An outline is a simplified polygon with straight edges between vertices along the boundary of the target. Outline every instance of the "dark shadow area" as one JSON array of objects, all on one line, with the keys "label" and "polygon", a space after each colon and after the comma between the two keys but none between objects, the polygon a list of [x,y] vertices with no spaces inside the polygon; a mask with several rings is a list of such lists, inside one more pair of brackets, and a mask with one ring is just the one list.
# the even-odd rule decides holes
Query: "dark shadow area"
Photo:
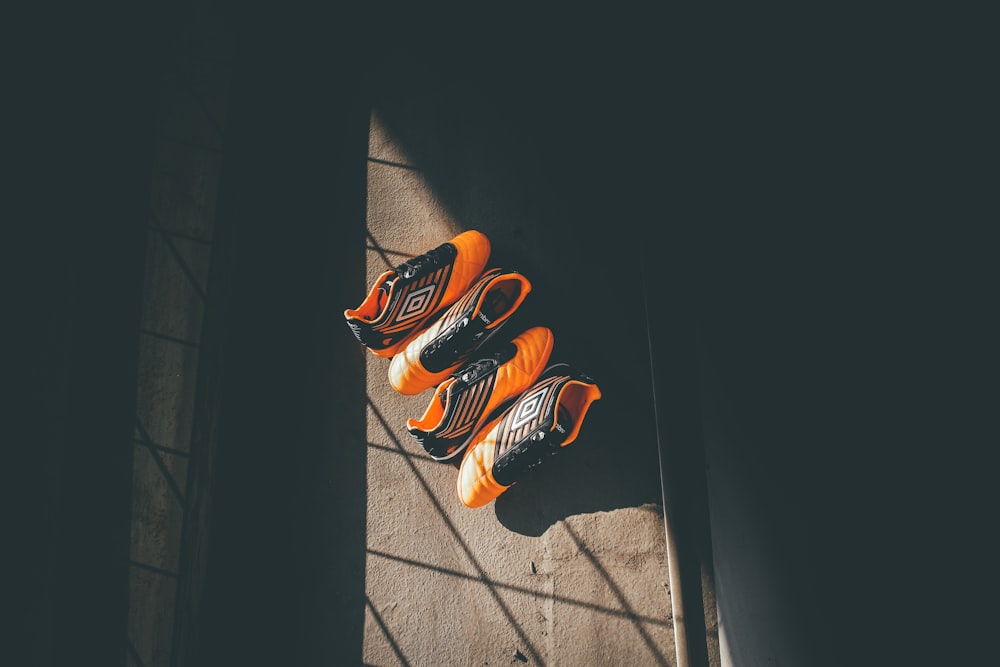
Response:
[{"label": "dark shadow area", "polygon": [[11,665],[124,664],[127,653],[129,549],[139,326],[145,251],[144,219],[150,195],[149,166],[152,160],[156,82],[160,71],[159,51],[169,30],[169,14],[158,24],[149,11],[135,7],[116,16],[124,31],[104,23],[102,12],[80,6],[63,8],[56,22],[50,13],[28,7],[14,9],[6,20],[17,27],[6,39],[11,53],[35,53],[7,70],[7,106],[4,157],[8,166],[3,196],[6,346],[4,351],[5,413],[2,441],[5,454],[5,544],[4,603],[9,612],[0,662]]},{"label": "dark shadow area", "polygon": [[692,667],[713,665],[711,658],[718,654],[718,637],[707,633],[717,624],[714,564],[707,478],[709,468],[704,447],[703,410],[700,393],[699,319],[697,299],[699,265],[692,238],[676,230],[662,258],[646,246],[639,251],[650,369],[663,500],[662,508],[667,541],[671,600],[675,621],[675,638],[687,663]]},{"label": "dark shadow area", "polygon": [[[977,616],[959,611],[971,598],[953,576],[976,551],[979,483],[960,472],[980,445],[982,387],[972,382],[982,358],[982,325],[968,289],[976,292],[981,264],[969,242],[967,201],[953,201],[952,158],[936,141],[949,132],[935,118],[940,109],[926,97],[929,90],[955,91],[927,68],[925,46],[898,41],[879,16],[854,26],[824,15],[822,22],[760,42],[755,32],[720,21],[718,34],[733,39],[727,52],[744,54],[698,72],[715,88],[701,100],[703,137],[688,182],[693,197],[682,206],[697,224],[696,292],[703,391],[718,408],[706,413],[705,429],[716,433],[709,450],[713,540],[722,630],[728,632],[735,664],[757,664],[765,659],[812,665],[965,664],[977,641]],[[924,615],[928,603],[938,609],[932,629]],[[852,34],[851,48],[843,48],[842,35]]]},{"label": "dark shadow area", "polygon": [[237,38],[215,240],[222,256],[215,262],[207,295],[219,307],[206,323],[206,363],[223,387],[214,397],[207,377],[205,400],[218,400],[213,419],[215,453],[211,464],[211,513],[203,517],[200,551],[188,547],[189,554],[203,558],[203,600],[192,600],[199,622],[187,630],[185,657],[193,664],[290,665],[361,664],[365,605],[366,455],[365,443],[364,358],[343,322],[338,306],[364,291],[365,179],[369,109],[361,93],[354,23],[338,9],[298,2],[280,9],[252,4],[233,8],[232,20]]}]

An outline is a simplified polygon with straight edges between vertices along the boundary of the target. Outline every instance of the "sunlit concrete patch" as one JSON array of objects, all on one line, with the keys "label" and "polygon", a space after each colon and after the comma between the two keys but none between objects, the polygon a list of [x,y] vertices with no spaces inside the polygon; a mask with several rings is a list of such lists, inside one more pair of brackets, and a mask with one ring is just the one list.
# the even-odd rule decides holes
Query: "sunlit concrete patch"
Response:
[{"label": "sunlit concrete patch", "polygon": [[404,149],[397,144],[382,125],[377,114],[373,114],[369,133],[368,190],[368,211],[367,220],[369,237],[368,275],[370,284],[379,273],[410,257],[416,256],[436,247],[464,230],[457,220],[453,219],[429,186],[422,172],[412,164]]},{"label": "sunlit concrete patch", "polygon": [[545,569],[552,578],[552,609],[550,649],[568,664],[617,664],[674,665],[675,652],[667,587],[668,571],[666,562],[662,514],[641,508],[624,508],[612,511],[573,516],[549,529],[545,536],[550,556]]},{"label": "sunlit concrete patch", "polygon": [[[397,652],[410,656],[414,664],[437,664],[434,659],[442,660],[440,664],[506,664],[516,650],[533,657],[534,664],[545,664],[546,660],[541,648],[543,623],[537,621],[544,615],[545,591],[494,580],[487,576],[467,574],[448,569],[437,564],[415,561],[399,555],[369,552],[369,568],[387,577],[368,594],[378,614],[369,613],[366,623],[365,662],[369,664],[395,664],[391,658]],[[379,633],[393,637],[391,642],[373,635]],[[535,584],[544,586],[544,578],[538,577]]]},{"label": "sunlit concrete patch", "polygon": [[410,545],[411,549],[422,544],[420,540],[443,538],[441,509],[442,505],[451,501],[450,493],[439,499],[438,494],[448,490],[448,481],[440,463],[430,463],[396,453],[400,445],[392,444],[384,448],[368,447],[368,473],[369,477],[368,548],[383,551],[394,551],[402,545]]},{"label": "sunlit concrete patch", "polygon": [[541,562],[540,542],[503,529],[488,512],[471,510],[460,503],[456,489],[456,465],[428,460],[404,428],[407,403],[422,406],[430,396],[406,397],[394,395],[391,388],[374,386],[385,381],[380,375],[370,379],[369,442],[368,469],[368,501],[366,589],[373,608],[366,616],[364,656],[366,664],[397,664],[401,654],[414,664],[482,664],[509,659],[517,650],[537,664],[545,664],[543,648],[545,624],[542,620],[547,602],[544,578],[535,576],[530,564],[531,557]]},{"label": "sunlit concrete patch", "polygon": [[421,254],[449,240],[463,230],[460,224],[452,219],[439,200],[430,189],[422,172],[374,162],[369,162],[368,173],[368,230],[374,246],[378,249],[392,251],[403,259]]},{"label": "sunlit concrete patch", "polygon": [[373,667],[387,665],[413,665],[407,658],[402,649],[397,642],[392,630],[386,619],[393,616],[398,603],[393,601],[377,607],[370,599],[366,598],[364,632],[366,640],[364,650],[363,665]]},{"label": "sunlit concrete patch", "polygon": [[[366,358],[368,397],[368,482],[366,587],[369,604],[366,614],[364,657],[365,664],[503,664],[517,652],[544,665],[541,649],[544,625],[523,620],[538,618],[545,603],[542,578],[510,585],[510,564],[505,556],[524,552],[518,544],[531,540],[504,530],[487,511],[472,511],[462,505],[456,491],[457,465],[429,460],[405,428],[406,419],[422,415],[433,392],[429,390],[415,396],[401,396],[388,385],[388,360],[368,354]],[[370,161],[368,188],[368,285],[386,269],[446,242],[463,229],[445,212],[417,170]],[[401,154],[387,151],[389,145],[374,119],[372,134],[379,155],[405,161]],[[527,559],[514,555],[525,577],[532,577]]]}]

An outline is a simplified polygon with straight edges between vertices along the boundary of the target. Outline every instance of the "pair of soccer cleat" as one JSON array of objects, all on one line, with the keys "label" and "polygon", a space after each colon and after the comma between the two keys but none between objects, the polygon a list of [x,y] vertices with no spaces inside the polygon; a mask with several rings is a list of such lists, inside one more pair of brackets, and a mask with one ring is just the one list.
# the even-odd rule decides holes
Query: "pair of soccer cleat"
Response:
[{"label": "pair of soccer cleat", "polygon": [[516,483],[528,470],[540,464],[575,440],[590,405],[602,395],[594,379],[564,363],[548,365],[554,342],[552,330],[537,325],[499,346],[485,346],[531,292],[531,282],[517,271],[496,268],[484,271],[492,248],[486,235],[471,229],[428,252],[379,275],[361,306],[345,310],[345,318],[358,340],[377,356],[390,359],[389,382],[401,394],[414,395],[434,387],[432,399],[421,419],[408,419],[407,430],[431,457],[442,462],[463,454],[456,487],[461,501],[470,508],[486,505]]}]

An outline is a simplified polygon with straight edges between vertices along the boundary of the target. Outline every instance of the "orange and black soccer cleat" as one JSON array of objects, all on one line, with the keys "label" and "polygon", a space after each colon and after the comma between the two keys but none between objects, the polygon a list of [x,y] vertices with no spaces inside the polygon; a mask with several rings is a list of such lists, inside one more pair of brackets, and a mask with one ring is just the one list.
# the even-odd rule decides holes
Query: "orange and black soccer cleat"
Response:
[{"label": "orange and black soccer cleat", "polygon": [[457,483],[458,494],[463,504],[471,508],[484,506],[499,496],[528,472],[577,439],[582,422],[592,403],[601,398],[601,392],[593,379],[565,364],[556,364],[545,370],[533,385],[475,436],[468,446],[460,467]]},{"label": "orange and black soccer cleat", "polygon": [[531,282],[519,272],[494,268],[484,273],[468,291],[425,330],[407,343],[393,358],[388,371],[390,384],[401,394],[413,395],[435,386],[461,367],[488,339],[492,337],[517,309],[531,290]]},{"label": "orange and black soccer cleat", "polygon": [[424,415],[418,420],[408,419],[407,430],[433,459],[441,461],[450,459],[462,452],[479,427],[509,399],[514,399],[535,382],[547,364],[554,342],[552,331],[545,327],[534,327],[527,330],[489,355],[475,355],[473,359],[438,385]]},{"label": "orange and black soccer cleat", "polygon": [[491,245],[487,237],[477,230],[469,230],[459,234],[447,242],[382,274],[377,278],[364,302],[355,309],[346,309],[344,313],[347,323],[359,341],[378,357],[391,357],[426,326],[433,316],[459,299],[482,273],[490,256]]}]

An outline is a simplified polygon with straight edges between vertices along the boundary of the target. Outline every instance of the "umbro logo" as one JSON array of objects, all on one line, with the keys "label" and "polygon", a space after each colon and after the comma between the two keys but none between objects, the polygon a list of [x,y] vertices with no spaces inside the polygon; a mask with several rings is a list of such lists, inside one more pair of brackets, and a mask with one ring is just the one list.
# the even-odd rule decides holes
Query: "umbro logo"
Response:
[{"label": "umbro logo", "polygon": [[414,291],[407,295],[401,306],[398,314],[396,320],[400,322],[418,317],[424,314],[430,306],[434,294],[437,288],[437,284],[431,284]]},{"label": "umbro logo", "polygon": [[511,421],[510,429],[515,430],[537,418],[544,404],[544,398],[548,391],[548,388],[542,388],[524,398],[520,403]]}]

